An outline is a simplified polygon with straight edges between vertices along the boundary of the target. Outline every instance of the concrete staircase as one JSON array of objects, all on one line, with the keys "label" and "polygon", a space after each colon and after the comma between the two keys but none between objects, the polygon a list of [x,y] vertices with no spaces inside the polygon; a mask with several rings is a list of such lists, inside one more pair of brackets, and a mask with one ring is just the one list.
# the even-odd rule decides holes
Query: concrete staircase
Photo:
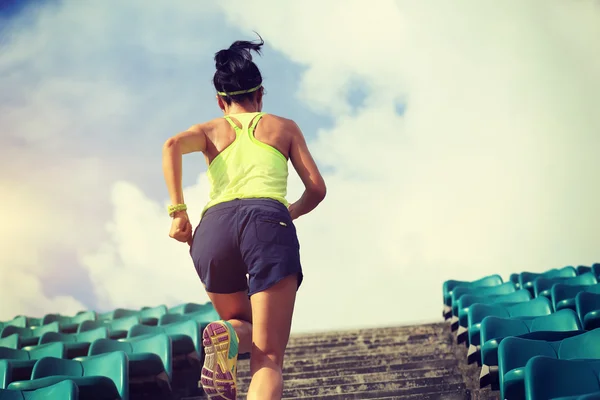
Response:
[{"label": "concrete staircase", "polygon": [[[465,373],[475,373],[466,369],[465,359],[459,359],[463,350],[454,345],[447,322],[427,325],[383,328],[313,334],[293,335],[288,345],[284,367],[284,399],[408,399],[418,399],[431,400],[436,399],[459,400],[475,398],[481,399],[488,398],[484,392],[475,394],[469,389]],[[238,399],[244,399],[249,383],[249,360],[240,360],[238,366]]]}]

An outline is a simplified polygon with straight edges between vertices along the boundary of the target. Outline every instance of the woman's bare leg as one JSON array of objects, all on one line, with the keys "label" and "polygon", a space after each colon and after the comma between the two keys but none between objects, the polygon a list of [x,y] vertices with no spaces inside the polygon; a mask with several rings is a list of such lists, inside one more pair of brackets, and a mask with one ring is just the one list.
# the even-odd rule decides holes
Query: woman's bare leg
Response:
[{"label": "woman's bare leg", "polygon": [[284,352],[288,342],[297,288],[297,275],[290,275],[267,290],[254,294],[251,298],[252,315],[253,319],[252,332],[253,341],[250,365],[252,378],[247,396],[247,400],[280,400],[283,392],[283,382],[282,373]]},{"label": "woman's bare leg", "polygon": [[221,319],[228,321],[232,325],[236,332],[239,342],[239,353],[247,353],[251,352],[252,346],[252,310],[250,302],[246,291],[229,294],[222,294],[207,292],[210,299]]}]

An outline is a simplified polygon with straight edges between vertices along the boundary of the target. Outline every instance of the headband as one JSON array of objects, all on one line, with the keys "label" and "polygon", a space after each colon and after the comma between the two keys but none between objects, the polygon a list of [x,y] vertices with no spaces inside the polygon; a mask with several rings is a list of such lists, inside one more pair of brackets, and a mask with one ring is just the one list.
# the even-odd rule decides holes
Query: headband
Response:
[{"label": "headband", "polygon": [[237,91],[231,92],[221,92],[217,91],[217,94],[223,97],[242,94],[251,93],[255,91],[256,91],[262,87],[262,82],[261,84],[255,87],[250,89]]}]

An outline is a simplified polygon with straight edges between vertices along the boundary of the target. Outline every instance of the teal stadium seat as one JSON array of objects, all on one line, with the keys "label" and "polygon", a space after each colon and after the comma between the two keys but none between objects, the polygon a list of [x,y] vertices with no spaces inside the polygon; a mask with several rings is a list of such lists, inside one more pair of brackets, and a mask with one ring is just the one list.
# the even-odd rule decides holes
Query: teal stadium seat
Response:
[{"label": "teal stadium seat", "polygon": [[27,350],[20,350],[4,348],[0,348],[0,388],[5,390],[12,381],[29,380],[36,361],[44,357],[66,358],[66,349],[63,343],[53,343],[33,347]]},{"label": "teal stadium seat", "polygon": [[504,295],[514,293],[516,290],[514,285],[511,281],[494,286],[488,287],[463,287],[461,286],[454,289],[451,296],[452,306],[452,311],[451,326],[456,325],[459,315],[459,300],[466,295],[485,296]]},{"label": "teal stadium seat", "polygon": [[510,282],[512,282],[518,290],[521,289],[519,282],[519,274],[515,273],[512,273],[509,278]]},{"label": "teal stadium seat", "polygon": [[[520,399],[525,399],[525,372],[527,363],[535,356],[541,356],[565,360],[572,359],[600,359],[600,330],[594,330],[569,338],[558,341],[549,341],[533,340],[514,337],[509,337],[502,341],[499,347],[499,373],[501,398]],[[577,385],[575,380],[571,385]]]},{"label": "teal stadium seat", "polygon": [[74,333],[77,331],[79,324],[85,321],[94,321],[98,318],[94,311],[87,311],[79,313],[75,316],[63,316],[59,314],[49,314],[45,315],[42,319],[42,326],[51,323],[58,322],[61,333]]},{"label": "teal stadium seat", "polygon": [[594,285],[598,282],[595,276],[591,273],[569,278],[560,277],[552,278],[543,278],[543,277],[535,279],[533,283],[534,291],[534,297],[544,296],[550,299],[551,295],[551,289],[553,285],[561,283],[567,285]]},{"label": "teal stadium seat", "polygon": [[190,303],[185,303],[169,308],[167,311],[168,314],[189,314],[203,311],[207,311],[214,310],[213,303],[208,302],[204,304]]},{"label": "teal stadium seat", "polygon": [[531,293],[524,289],[507,294],[501,295],[469,295],[471,294],[463,295],[458,301],[458,320],[456,320],[456,328],[451,330],[457,330],[459,326],[468,327],[468,311],[470,306],[477,303],[482,304],[509,303],[514,303],[514,304],[531,300]]},{"label": "teal stadium seat", "polygon": [[69,380],[64,380],[64,381],[32,391],[22,391],[16,390],[0,389],[0,400],[79,400],[79,389],[73,381]]},{"label": "teal stadium seat", "polygon": [[0,332],[0,338],[4,338],[16,334],[19,336],[19,345],[23,347],[26,346],[34,346],[38,344],[40,339],[45,333],[52,332],[59,332],[59,326],[58,322],[54,322],[43,326],[32,328],[27,327],[23,328],[12,326],[7,326],[3,328]]},{"label": "teal stadium seat", "polygon": [[87,355],[90,347],[91,343],[98,339],[103,339],[108,338],[108,332],[107,328],[97,328],[97,329],[75,334],[68,334],[53,332],[47,332],[41,337],[39,343],[43,344],[56,342],[60,342],[64,343],[67,350],[67,358],[81,357]]},{"label": "teal stadium seat", "polygon": [[482,368],[480,376],[480,386],[484,387],[490,384],[495,385],[498,381],[497,368],[492,368],[498,365],[498,351],[500,343],[507,337],[521,337],[534,340],[555,341],[578,335],[583,333],[579,319],[574,311],[566,309],[549,315],[529,319],[525,318],[510,319],[495,317],[485,317],[481,325],[481,348],[473,346],[469,347],[468,363],[481,360]]},{"label": "teal stadium seat", "polygon": [[19,349],[20,348],[19,335],[16,333],[13,334],[8,336],[0,339],[0,347],[15,349]]},{"label": "teal stadium seat", "polygon": [[146,325],[150,325],[154,326],[158,324],[158,319],[163,315],[167,313],[167,307],[164,305],[153,307],[144,307],[139,310],[126,309],[122,308],[118,308],[110,312],[101,314],[99,317],[100,320],[114,320],[126,317],[135,316],[140,317],[140,323]]},{"label": "teal stadium seat", "polygon": [[541,277],[545,278],[564,277],[568,278],[577,276],[577,273],[574,267],[570,266],[568,266],[558,269],[554,268],[541,273],[536,273],[524,271],[519,274],[519,281],[520,287],[526,289],[530,290],[533,295],[533,282],[536,278]]},{"label": "teal stadium seat", "polygon": [[45,357],[37,361],[33,369],[31,380],[13,382],[9,385],[9,389],[26,391],[39,389],[67,380],[71,380],[78,386],[81,399],[108,400],[122,399],[129,400],[128,385],[128,357],[123,351],[115,351],[110,353],[80,358],[72,360],[49,357]]},{"label": "teal stadium seat", "polygon": [[600,294],[588,292],[582,292],[577,294],[575,301],[577,313],[583,325],[584,329],[588,330],[595,329],[600,327]]},{"label": "teal stadium seat", "polygon": [[583,274],[592,272],[592,268],[590,266],[580,265],[576,267],[577,274],[579,275],[583,275]]},{"label": "teal stadium seat", "polygon": [[169,398],[171,391],[172,363],[172,350],[171,339],[165,334],[157,334],[147,337],[141,337],[122,340],[99,339],[92,344],[89,351],[90,356],[118,351],[122,351],[128,355],[129,365],[129,375],[130,393],[161,393],[160,398]]},{"label": "teal stadium seat", "polygon": [[600,390],[600,360],[565,360],[541,356],[537,356],[530,359],[527,363],[524,374],[525,388],[525,398],[528,400],[541,400],[571,398],[582,399],[584,395],[592,395],[593,399]]},{"label": "teal stadium seat", "polygon": [[467,346],[473,345],[476,346],[480,345],[480,334],[481,324],[484,318],[490,316],[494,316],[504,318],[509,318],[524,317],[529,318],[552,314],[551,303],[546,297],[541,297],[525,302],[507,305],[505,304],[474,304],[469,308],[468,315],[468,327],[466,331],[461,332],[459,327],[459,337],[456,338],[460,341],[460,335],[463,334],[463,341],[467,339]]},{"label": "teal stadium seat", "polygon": [[576,306],[575,299],[578,293],[585,292],[600,294],[600,284],[584,285],[571,285],[560,283],[552,286],[551,293],[551,298],[554,310],[556,311],[567,308],[576,311]]},{"label": "teal stadium seat", "polygon": [[133,315],[128,317],[124,317],[112,320],[107,320],[85,321],[80,324],[78,329],[78,333],[86,332],[95,329],[104,327],[104,328],[108,329],[109,338],[114,339],[121,339],[126,338],[129,330],[135,325],[140,324],[140,317],[136,315]]},{"label": "teal stadium seat", "polygon": [[443,315],[445,319],[449,319],[451,317],[452,305],[452,298],[451,298],[453,289],[460,286],[469,287],[474,287],[495,286],[503,283],[501,276],[496,274],[494,275],[487,276],[474,281],[468,281],[448,280],[443,283],[443,304],[444,306]]}]

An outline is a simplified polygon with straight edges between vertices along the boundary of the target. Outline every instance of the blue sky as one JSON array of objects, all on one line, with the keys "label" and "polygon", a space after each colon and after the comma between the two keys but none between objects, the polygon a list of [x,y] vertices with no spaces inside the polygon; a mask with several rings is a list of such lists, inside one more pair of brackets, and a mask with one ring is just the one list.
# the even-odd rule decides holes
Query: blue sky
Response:
[{"label": "blue sky", "polygon": [[[600,9],[597,2],[509,1],[500,7],[490,1],[460,1],[451,7],[442,2],[381,1],[376,6],[359,1],[335,1],[305,5],[262,0],[251,6],[242,1],[205,2],[133,1],[82,2],[63,0],[0,7],[3,20],[0,67],[0,189],[5,200],[0,235],[9,246],[0,252],[0,268],[5,277],[0,284],[0,320],[18,313],[37,315],[58,310],[68,314],[83,308],[104,309],[207,300],[184,247],[167,238],[169,219],[164,210],[168,198],[162,176],[160,155],[163,141],[192,124],[219,116],[211,83],[214,53],[239,39],[252,39],[254,29],[266,40],[264,55],[256,59],[266,81],[265,111],[294,119],[302,128],[328,183],[328,197],[316,212],[297,221],[306,278],[298,298],[294,327],[298,331],[398,324],[439,318],[439,290],[445,278],[469,279],[497,271],[507,277],[511,272],[599,262],[597,233],[600,130],[600,52],[591,39],[600,35]],[[202,155],[184,157],[184,184],[191,215],[197,215],[208,197]],[[292,172],[289,195],[291,202],[302,193],[298,177]],[[420,308],[405,307],[419,297]],[[331,312],[313,313],[325,307]]]}]

